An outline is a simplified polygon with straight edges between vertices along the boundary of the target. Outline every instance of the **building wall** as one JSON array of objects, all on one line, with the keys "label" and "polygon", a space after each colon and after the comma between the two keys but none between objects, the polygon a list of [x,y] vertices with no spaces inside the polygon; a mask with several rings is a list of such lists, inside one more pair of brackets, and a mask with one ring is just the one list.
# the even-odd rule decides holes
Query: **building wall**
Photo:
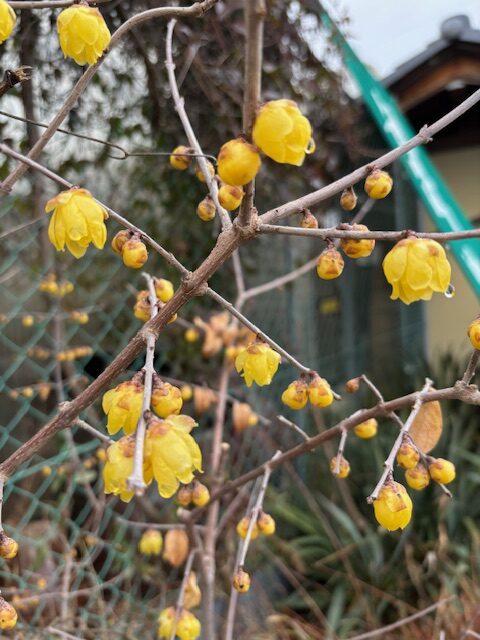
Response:
[{"label": "building wall", "polygon": [[[431,301],[425,304],[427,352],[429,360],[434,362],[438,354],[448,351],[461,357],[469,351],[470,344],[466,336],[467,326],[480,311],[480,302],[454,259],[451,259],[452,267],[452,281],[456,291],[453,299],[449,299],[442,295],[434,294]],[[470,219],[478,221],[480,214],[480,147],[440,152],[432,154],[432,160],[465,213]],[[422,215],[424,229],[433,229],[432,223],[424,211]],[[480,252],[480,240],[478,240],[479,248]]]}]

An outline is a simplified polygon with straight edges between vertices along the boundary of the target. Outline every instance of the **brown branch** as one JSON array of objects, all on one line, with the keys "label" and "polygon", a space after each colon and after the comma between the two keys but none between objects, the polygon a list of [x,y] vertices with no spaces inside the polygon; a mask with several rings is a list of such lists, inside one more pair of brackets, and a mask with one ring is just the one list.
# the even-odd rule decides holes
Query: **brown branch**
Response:
[{"label": "brown branch", "polygon": [[[150,20],[161,18],[171,18],[200,17],[213,6],[217,0],[204,0],[201,2],[197,2],[187,7],[161,7],[144,11],[135,15],[121,25],[113,35],[109,47],[102,57],[93,65],[88,67],[76,84],[62,106],[52,120],[48,127],[30,151],[28,157],[33,160],[38,157],[72,109],[110,52],[118,45],[122,38],[134,28]],[[5,194],[10,192],[13,186],[26,172],[29,168],[22,162],[17,166],[3,182],[0,190]]]},{"label": "brown branch", "polygon": [[[333,427],[288,450],[273,462],[267,462],[233,480],[227,482],[219,491],[212,494],[210,502],[217,500],[262,475],[268,463],[274,468],[311,451],[325,442],[340,436],[344,429],[349,431],[359,424],[371,418],[387,415],[392,411],[396,411],[414,404],[418,396],[418,392],[409,394],[370,408],[359,410],[343,420]],[[480,405],[480,392],[476,386],[472,385],[468,386],[461,382],[457,382],[454,386],[438,390],[433,390],[421,395],[424,403],[436,400],[459,400],[469,404]],[[191,512],[190,517],[194,523],[199,517],[203,511],[200,507]]]},{"label": "brown branch", "polygon": [[[265,0],[244,0],[244,11],[246,28],[245,49],[244,90],[243,115],[243,132],[250,139],[257,109],[261,95],[262,66],[263,54],[263,40],[264,22],[266,11]],[[248,227],[251,221],[253,213],[253,203],[255,187],[255,180],[245,186],[245,194],[243,198],[237,220],[240,227]]]},{"label": "brown branch", "polygon": [[306,208],[312,207],[328,199],[365,178],[373,167],[382,168],[390,164],[412,149],[427,142],[431,137],[446,127],[475,105],[480,99],[480,88],[463,102],[444,116],[431,125],[424,128],[415,136],[402,145],[377,158],[374,162],[364,165],[338,180],[320,189],[264,213],[259,219],[260,224],[272,224],[292,214],[297,213]]},{"label": "brown branch", "polygon": [[257,228],[258,232],[262,234],[268,233],[273,234],[313,237],[325,240],[336,238],[343,239],[372,239],[396,242],[411,236],[422,238],[434,239],[439,242],[448,242],[454,240],[473,238],[480,238],[480,229],[473,229],[460,231],[444,232],[420,232],[408,230],[398,231],[358,231],[334,227],[322,229],[313,229],[297,227],[265,224],[260,224]]},{"label": "brown branch", "polygon": [[0,97],[2,97],[11,89],[18,84],[31,80],[31,73],[30,75],[31,67],[29,66],[23,66],[14,71],[10,70],[5,71],[3,80],[0,83]]}]

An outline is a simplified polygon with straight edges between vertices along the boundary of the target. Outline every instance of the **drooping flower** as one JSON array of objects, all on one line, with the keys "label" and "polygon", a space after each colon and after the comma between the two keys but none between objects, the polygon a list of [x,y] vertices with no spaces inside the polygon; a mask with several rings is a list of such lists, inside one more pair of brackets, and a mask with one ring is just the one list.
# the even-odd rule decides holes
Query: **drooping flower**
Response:
[{"label": "drooping flower", "polygon": [[163,639],[170,640],[174,628],[176,611],[174,607],[169,607],[162,610],[159,616],[158,621],[159,625],[158,632],[158,638],[161,640]]},{"label": "drooping flower", "polygon": [[454,464],[448,460],[442,458],[438,458],[433,461],[429,466],[428,470],[432,479],[438,483],[447,484],[451,482],[455,479],[456,475],[456,470]]},{"label": "drooping flower", "polygon": [[139,542],[138,547],[141,554],[149,556],[153,555],[154,556],[160,555],[163,545],[163,539],[162,535],[159,530],[151,529],[147,529],[142,535]]},{"label": "drooping flower", "polygon": [[328,381],[322,378],[317,374],[312,379],[308,386],[308,395],[310,403],[314,406],[321,408],[327,407],[333,402],[334,396]]},{"label": "drooping flower", "polygon": [[153,475],[158,485],[159,494],[165,498],[169,498],[175,494],[179,487],[180,483],[187,484],[193,481],[195,469],[202,472],[202,455],[198,445],[190,434],[191,430],[198,424],[191,417],[183,415],[172,415],[163,421],[155,418],[150,419],[145,442],[145,453],[151,462]]},{"label": "drooping flower", "polygon": [[122,427],[127,435],[134,433],[141,413],[144,393],[144,388],[137,378],[122,383],[105,393],[102,400],[102,407],[105,413],[108,417],[107,426],[108,432],[112,435],[117,433]]},{"label": "drooping flower", "polygon": [[176,630],[176,634],[180,640],[195,640],[201,635],[201,624],[194,614],[184,608],[179,617]]},{"label": "drooping flower", "polygon": [[288,385],[282,394],[281,399],[284,404],[293,409],[296,410],[302,409],[308,403],[308,386],[304,380],[296,380]]},{"label": "drooping flower", "polygon": [[254,146],[242,138],[237,138],[227,142],[221,147],[217,161],[218,174],[225,183],[235,186],[242,186],[248,183],[254,179],[260,168],[261,162],[260,156]]},{"label": "drooping flower", "polygon": [[396,457],[397,463],[405,469],[411,469],[415,467],[418,463],[420,459],[420,455],[417,449],[410,440],[404,440],[401,445],[397,453]]},{"label": "drooping flower", "polygon": [[232,581],[232,585],[235,590],[240,593],[245,593],[249,591],[251,583],[250,575],[246,572],[244,570],[240,569],[234,576]]},{"label": "drooping flower", "polygon": [[242,350],[236,358],[235,362],[235,366],[238,373],[243,372],[242,376],[244,377],[246,384],[250,387],[254,381],[258,386],[262,386],[270,384],[276,372],[281,361],[281,356],[266,344],[261,342],[255,341]]},{"label": "drooping flower", "polygon": [[467,334],[473,347],[478,350],[480,350],[480,317],[471,322],[468,328]]},{"label": "drooping flower", "polygon": [[424,489],[429,485],[430,481],[430,474],[426,468],[423,464],[419,464],[413,468],[406,470],[405,475],[406,480],[408,485],[413,489],[417,491],[420,491]]},{"label": "drooping flower", "polygon": [[192,500],[195,506],[202,507],[209,503],[210,499],[210,493],[208,488],[202,483],[195,481],[194,486],[192,493]]},{"label": "drooping flower", "polygon": [[169,301],[173,297],[174,293],[174,287],[172,282],[166,279],[160,278],[155,278],[154,280],[155,290],[157,297],[161,302],[165,303]]},{"label": "drooping flower", "polygon": [[2,597],[0,597],[0,629],[8,630],[14,628],[17,622],[17,613],[14,607],[9,603]]},{"label": "drooping flower", "polygon": [[164,549],[162,557],[163,560],[172,566],[178,568],[185,562],[189,554],[190,548],[189,538],[185,529],[173,528],[175,529],[170,529],[166,532],[164,542]]},{"label": "drooping flower", "polygon": [[66,245],[69,251],[78,259],[84,255],[90,243],[94,243],[95,248],[102,249],[106,243],[107,233],[104,221],[108,216],[106,211],[92,196],[86,189],[72,188],[58,194],[47,202],[45,210],[48,214],[53,210],[48,229],[48,235],[51,242],[58,251],[64,251]]},{"label": "drooping flower", "polygon": [[[375,240],[366,238],[361,239],[345,238],[341,240],[341,247],[347,256],[353,259],[356,259],[370,256],[375,247]],[[368,232],[369,230],[367,226],[362,224],[355,224],[351,225],[348,225],[348,230],[359,232]]]},{"label": "drooping flower", "polygon": [[260,533],[266,536],[270,536],[274,534],[276,529],[276,523],[274,519],[269,513],[261,512],[258,519],[257,524]]},{"label": "drooping flower", "polygon": [[375,199],[383,199],[391,192],[393,185],[393,181],[388,172],[376,169],[367,176],[364,186],[365,191],[370,198]]},{"label": "drooping flower", "polygon": [[196,573],[194,571],[190,571],[187,579],[185,591],[185,595],[183,604],[185,608],[189,610],[193,608],[198,607],[201,603],[202,595],[201,590],[198,584]]},{"label": "drooping flower", "polygon": [[[237,524],[236,529],[237,533],[242,539],[246,538],[248,530],[250,526],[250,517],[244,516]],[[252,528],[250,536],[252,541],[257,538],[259,534],[258,524],[256,522]]]},{"label": "drooping flower", "polygon": [[320,255],[317,262],[317,275],[322,279],[329,280],[337,278],[342,274],[344,267],[344,261],[341,255],[333,245],[324,250]]},{"label": "drooping flower", "polygon": [[159,417],[165,418],[173,414],[179,414],[183,404],[182,394],[180,389],[170,384],[170,383],[161,381],[158,377],[155,377],[154,382],[154,386],[151,399],[152,408]]},{"label": "drooping flower", "polygon": [[380,525],[389,531],[393,531],[399,529],[404,529],[409,523],[411,519],[413,506],[412,501],[404,486],[396,482],[392,482],[383,486],[379,493],[378,497],[373,503],[375,516]]},{"label": "drooping flower", "polygon": [[18,543],[12,538],[8,536],[2,531],[0,533],[0,557],[7,559],[12,559],[17,556],[18,550]]},{"label": "drooping flower", "polygon": [[11,34],[14,28],[16,21],[16,15],[14,11],[8,3],[4,0],[0,0],[0,44],[4,42]]},{"label": "drooping flower", "polygon": [[220,187],[218,194],[218,198],[221,205],[223,207],[228,211],[232,211],[238,208],[242,201],[244,194],[243,187],[225,184]]},{"label": "drooping flower", "polygon": [[451,268],[442,245],[433,240],[410,237],[398,242],[386,255],[383,262],[383,268],[386,279],[392,286],[391,300],[399,299],[406,304],[420,300],[430,300],[434,292],[446,293],[450,282]]},{"label": "drooping flower", "polygon": [[378,423],[375,418],[371,418],[359,424],[354,427],[354,432],[356,436],[362,439],[368,439],[373,437],[376,435],[378,428]]},{"label": "drooping flower", "polygon": [[99,10],[93,7],[76,4],[62,11],[57,18],[57,27],[61,48],[65,57],[70,57],[79,65],[92,64],[96,63],[110,43],[111,35],[103,17]]},{"label": "drooping flower", "polygon": [[350,473],[350,465],[348,461],[342,455],[338,467],[338,474],[337,471],[337,455],[330,460],[330,470],[332,474],[338,478],[343,479],[347,477]]},{"label": "drooping flower", "polygon": [[[134,464],[135,438],[132,436],[125,436],[120,439],[108,447],[107,452],[107,460],[103,469],[104,491],[107,494],[111,494],[118,495],[123,502],[128,502],[134,497],[134,492],[128,488],[127,481],[133,471]],[[150,484],[152,480],[152,471],[148,458],[145,458],[143,471],[145,484]]]},{"label": "drooping flower", "polygon": [[300,111],[296,103],[290,100],[283,99],[266,102],[258,111],[252,133],[254,143],[269,157],[277,162],[290,164],[298,166],[302,165],[306,154],[313,152],[315,148],[312,139],[312,129],[309,121]]}]

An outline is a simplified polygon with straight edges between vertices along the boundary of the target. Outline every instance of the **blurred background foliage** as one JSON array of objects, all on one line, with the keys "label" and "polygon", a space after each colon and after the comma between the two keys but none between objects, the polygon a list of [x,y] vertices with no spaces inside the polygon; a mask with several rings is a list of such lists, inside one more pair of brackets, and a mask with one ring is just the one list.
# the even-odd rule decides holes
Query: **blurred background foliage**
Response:
[{"label": "blurred background foliage", "polygon": [[[254,577],[251,591],[240,602],[236,638],[263,640],[342,638],[395,621],[447,596],[459,596],[437,612],[383,638],[432,639],[444,630],[449,638],[460,637],[460,628],[473,618],[480,596],[478,588],[478,417],[471,406],[444,404],[445,433],[434,454],[451,459],[461,470],[449,503],[434,486],[415,496],[414,523],[403,533],[379,533],[365,498],[376,482],[396,431],[384,420],[377,439],[365,442],[349,436],[346,454],[352,466],[351,478],[341,483],[329,475],[328,462],[337,449],[334,442],[275,473],[265,507],[277,518],[277,535],[253,544],[247,564]],[[67,628],[88,638],[133,637],[154,638],[158,609],[174,602],[182,573],[161,562],[146,563],[135,554],[139,533],[121,518],[174,523],[176,506],[153,495],[126,507],[103,496],[95,441],[73,428],[73,442],[63,434],[30,461],[7,487],[6,526],[21,542],[24,560],[0,569],[3,596],[17,599],[20,638],[49,637],[46,627],[58,623],[60,595],[67,566],[71,572],[70,591],[87,590],[69,598]],[[2,265],[0,270],[1,328],[2,459],[55,413],[55,360],[37,361],[34,348],[58,349],[54,317],[62,317],[62,347],[89,345],[94,353],[61,366],[65,395],[73,396],[106,366],[141,325],[133,316],[134,294],[144,285],[139,274],[127,271],[108,247],[102,254],[91,249],[82,261],[52,251],[45,236],[48,219],[42,209],[57,187],[31,172],[2,206],[0,222]],[[438,387],[451,385],[465,365],[451,356],[426,364],[419,353],[409,358],[418,326],[414,317],[400,347],[399,322],[377,330],[375,351],[365,326],[377,327],[369,299],[380,257],[365,265],[347,265],[348,286],[342,291],[310,274],[290,285],[249,302],[245,311],[279,342],[334,383],[338,391],[350,374],[371,373],[387,399],[412,391],[430,374]],[[257,206],[260,212],[339,177],[346,167],[372,157],[372,130],[345,91],[334,48],[314,17],[299,2],[267,1],[263,98],[295,98],[312,122],[318,149],[301,170],[265,161],[258,181]],[[198,265],[214,244],[219,222],[204,224],[194,212],[206,189],[188,172],[174,172],[165,156],[133,156],[118,161],[118,149],[58,133],[42,157],[45,164],[74,183],[81,184],[155,238],[191,269]],[[186,140],[170,99],[164,64],[165,24],[155,21],[135,30],[107,60],[64,124],[67,130],[106,140],[132,152],[168,152]],[[181,93],[203,149],[214,156],[223,142],[241,132],[244,25],[241,1],[220,2],[200,20],[185,21],[176,26],[174,54]],[[31,64],[34,78],[2,99],[2,112],[48,123],[82,71],[63,59],[54,34],[56,11],[22,11],[16,35],[2,48],[2,68]],[[181,320],[162,333],[157,347],[156,368],[160,374],[216,388],[223,355],[201,358],[199,345],[185,343]],[[240,252],[248,287],[282,275],[321,252],[318,243],[283,238],[261,239]],[[298,442],[298,435],[275,422],[235,434],[229,409],[225,437],[232,444],[228,471],[232,478],[264,461],[277,447],[286,448]],[[224,619],[237,540],[235,525],[247,506],[249,492],[243,492],[229,508],[218,542],[218,616]],[[270,419],[280,410],[279,395],[296,373],[284,364],[269,389],[247,391],[236,374],[231,375],[230,393]],[[374,401],[361,393],[321,413],[284,413],[311,434],[328,427],[350,411]],[[0,114],[1,138],[24,151],[31,147],[42,130]],[[156,1],[115,0],[100,7],[112,31],[136,11],[160,5]],[[37,292],[40,281],[50,271],[75,283],[75,291],[59,303]],[[204,453],[208,452],[215,407],[200,416],[189,403],[185,409],[200,420],[199,437]],[[211,282],[229,300],[236,296],[232,266],[227,263]],[[183,321],[216,312],[210,301],[198,298],[180,312]],[[178,283],[178,276],[151,251],[147,270]],[[321,223],[331,224],[341,219],[337,203],[327,203],[314,210]],[[375,228],[392,225],[393,211],[381,206],[372,212],[370,225]],[[67,315],[72,309],[88,309],[91,319],[87,326],[69,325]],[[85,417],[101,429],[105,427],[98,402]],[[310,51],[312,39],[325,41],[322,61]],[[20,326],[23,315],[37,313],[34,328]],[[53,392],[43,400],[36,385],[48,384]],[[5,177],[13,163],[2,159],[0,174]],[[28,398],[21,390],[33,384],[34,396]],[[37,583],[47,577],[47,596]],[[119,229],[109,222],[109,238]],[[143,365],[140,357],[128,375]],[[73,569],[67,558],[74,552]]]}]

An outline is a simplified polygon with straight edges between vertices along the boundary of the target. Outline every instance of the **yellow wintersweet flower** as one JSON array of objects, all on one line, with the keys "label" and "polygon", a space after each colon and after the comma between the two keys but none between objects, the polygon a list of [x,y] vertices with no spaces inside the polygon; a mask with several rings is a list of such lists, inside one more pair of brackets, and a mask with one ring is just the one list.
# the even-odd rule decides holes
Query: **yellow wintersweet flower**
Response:
[{"label": "yellow wintersweet flower", "polygon": [[139,551],[144,555],[153,555],[155,556],[160,555],[163,545],[163,540],[162,535],[159,530],[151,529],[147,529],[142,535],[139,542],[138,547]]},{"label": "yellow wintersweet flower", "polygon": [[0,0],[0,44],[4,42],[11,34],[14,28],[16,21],[16,14],[10,6],[5,0]]},{"label": "yellow wintersweet flower", "polygon": [[53,212],[48,229],[48,235],[51,242],[58,251],[64,251],[65,245],[75,258],[82,258],[91,242],[100,250],[104,247],[107,236],[106,227],[104,221],[108,216],[106,211],[92,196],[86,189],[73,188],[62,192],[47,202],[45,212]]},{"label": "yellow wintersweet flower", "polygon": [[442,246],[434,240],[409,237],[397,243],[386,255],[383,262],[383,269],[387,280],[392,286],[391,299],[399,299],[406,304],[420,300],[430,300],[434,292],[446,292],[450,283],[451,267]]},{"label": "yellow wintersweet flower", "polygon": [[405,528],[411,520],[413,506],[412,501],[404,486],[398,483],[393,482],[383,486],[379,493],[378,497],[373,503],[375,516],[380,525],[386,529],[392,531]]},{"label": "yellow wintersweet flower", "polygon": [[242,372],[247,386],[251,386],[253,382],[260,386],[266,385],[270,384],[276,372],[281,361],[281,356],[266,344],[255,341],[249,345],[239,353],[235,360],[235,366],[238,373]]},{"label": "yellow wintersweet flower", "polygon": [[98,9],[91,7],[77,4],[62,11],[57,18],[57,28],[60,41],[60,45],[65,57],[70,57],[79,65],[92,64],[96,63],[110,43],[111,35],[103,17]]},{"label": "yellow wintersweet flower", "polygon": [[[175,635],[181,640],[195,640],[200,636],[201,630],[201,624],[194,614],[183,608],[178,618],[175,630]],[[174,607],[168,607],[161,612],[158,620],[159,624],[158,635],[159,640],[170,640],[175,624],[175,618],[176,612]]]},{"label": "yellow wintersweet flower", "polygon": [[134,379],[122,383],[105,393],[102,400],[102,406],[103,410],[108,417],[107,426],[108,432],[112,435],[117,433],[122,427],[127,435],[134,433],[141,413],[144,393],[144,386]]},{"label": "yellow wintersweet flower", "polygon": [[159,627],[158,630],[158,638],[161,640],[163,639],[170,640],[173,631],[175,620],[175,607],[169,607],[163,610],[162,610],[158,618]]},{"label": "yellow wintersweet flower", "polygon": [[294,101],[282,99],[265,103],[258,111],[252,133],[253,141],[267,156],[280,163],[286,163],[298,166],[302,165],[306,154],[313,152],[315,148],[312,139],[312,131],[310,123],[306,117],[302,115],[297,105]]},{"label": "yellow wintersweet flower", "polygon": [[[107,494],[111,494],[118,495],[123,502],[129,502],[134,495],[134,492],[130,491],[127,484],[127,480],[133,471],[135,446],[135,438],[132,436],[125,436],[120,439],[108,447],[107,452],[107,460],[103,469],[104,491]],[[144,462],[144,480],[147,485],[151,483],[152,479],[152,473],[151,466],[147,457]]]},{"label": "yellow wintersweet flower", "polygon": [[187,484],[193,481],[195,469],[202,472],[202,455],[198,445],[189,433],[197,424],[191,417],[184,415],[173,415],[164,420],[154,418],[150,420],[145,443],[145,453],[151,464],[153,475],[158,484],[158,490],[160,495],[165,498],[169,498],[175,494],[179,487],[180,483]]},{"label": "yellow wintersweet flower", "polygon": [[14,628],[17,622],[17,613],[14,607],[4,599],[5,598],[0,597],[0,629],[8,630]]},{"label": "yellow wintersweet flower", "polygon": [[281,399],[284,404],[293,409],[296,410],[302,409],[308,402],[308,387],[304,380],[296,380],[288,385],[282,394]]},{"label": "yellow wintersweet flower", "polygon": [[183,404],[182,393],[180,389],[167,382],[163,382],[158,379],[154,381],[154,386],[151,399],[152,408],[159,417],[165,418],[173,414],[179,414]]}]

